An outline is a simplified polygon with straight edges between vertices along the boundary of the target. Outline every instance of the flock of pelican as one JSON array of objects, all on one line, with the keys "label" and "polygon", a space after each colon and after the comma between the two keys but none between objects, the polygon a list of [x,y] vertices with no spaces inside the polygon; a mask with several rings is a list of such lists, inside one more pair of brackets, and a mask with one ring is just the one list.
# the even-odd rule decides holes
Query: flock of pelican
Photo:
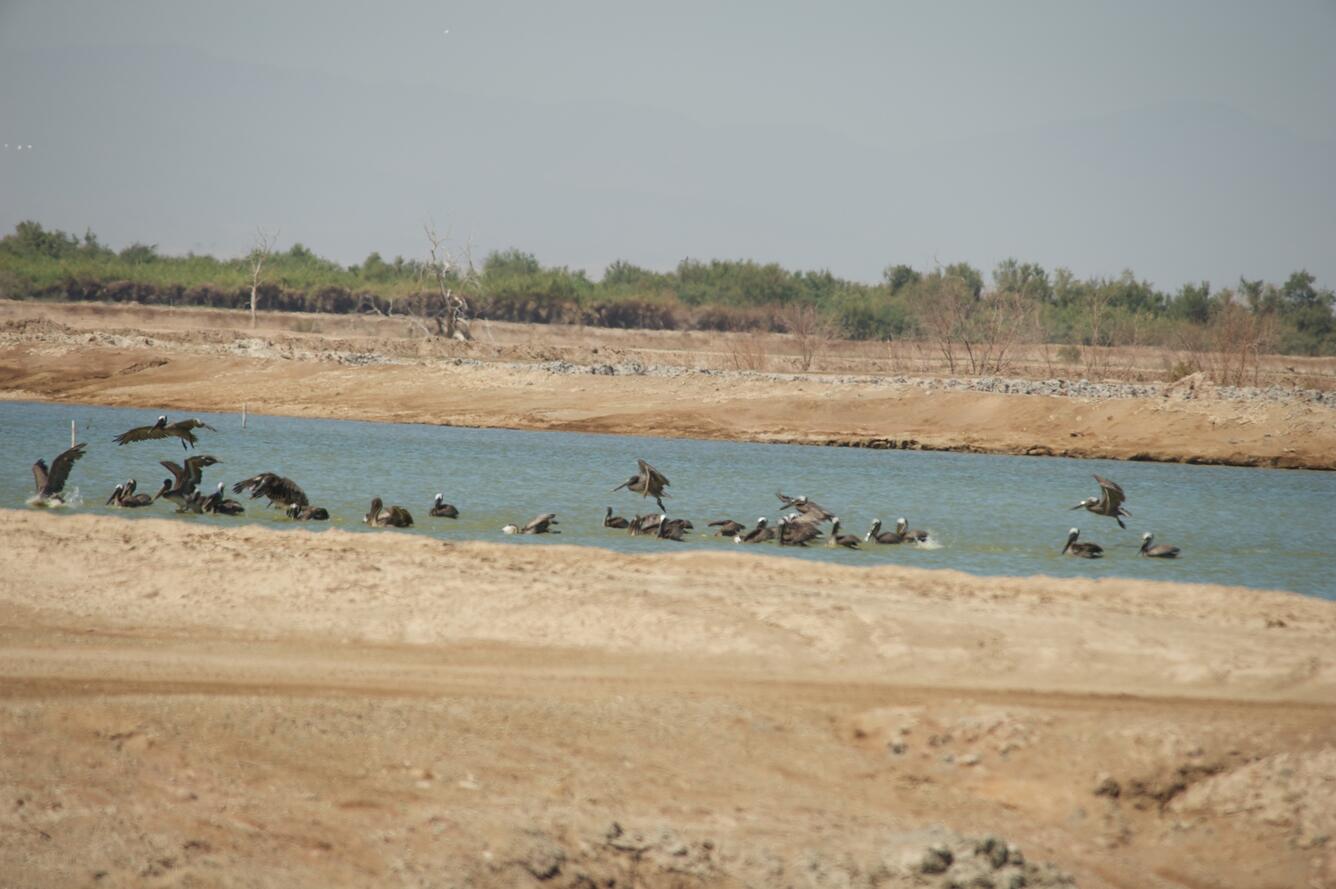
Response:
[{"label": "flock of pelican", "polygon": [[[928,531],[910,528],[905,517],[898,518],[894,531],[884,531],[879,517],[863,537],[841,533],[841,518],[805,496],[792,497],[776,492],[785,511],[773,528],[763,515],[751,528],[728,517],[707,523],[716,533],[741,545],[772,542],[780,546],[806,547],[814,543],[857,550],[864,543],[891,545],[928,543]],[[117,485],[105,503],[120,508],[143,508],[162,498],[176,505],[178,513],[240,515],[246,510],[241,502],[226,497],[221,481],[209,495],[200,490],[204,470],[221,462],[209,454],[187,457],[182,464],[167,460],[159,461],[170,473],[154,496],[138,492],[135,478]],[[663,502],[670,479],[641,458],[636,473],[614,488],[654,499],[660,512],[626,518],[613,514],[612,506],[606,508],[603,527],[682,542],[695,525],[685,518],[669,518]],[[286,516],[296,521],[324,521],[331,517],[325,508],[311,505],[305,491],[293,480],[273,472],[263,472],[233,484],[232,494],[249,493],[250,499],[266,498],[268,506],[281,508]],[[50,465],[40,458],[33,466],[36,489],[33,505],[63,504],[63,490],[75,462],[84,457],[86,445],[79,442],[53,459]],[[133,428],[113,438],[118,445],[177,437],[185,451],[197,445],[196,429],[217,430],[196,418],[169,424],[163,415],[152,425]],[[1071,508],[1114,519],[1125,530],[1125,492],[1118,484],[1095,474],[1101,494],[1084,499]],[[372,527],[411,527],[415,522],[407,507],[386,504],[375,496],[362,520]],[[521,526],[510,522],[502,527],[502,533],[522,535],[556,533],[557,513],[543,513]],[[1060,553],[1086,559],[1102,558],[1105,552],[1099,544],[1079,540],[1080,529],[1072,527]],[[1178,558],[1179,547],[1153,544],[1153,533],[1143,533],[1139,555],[1152,558]],[[439,492],[428,512],[432,517],[456,519],[460,511]]]}]

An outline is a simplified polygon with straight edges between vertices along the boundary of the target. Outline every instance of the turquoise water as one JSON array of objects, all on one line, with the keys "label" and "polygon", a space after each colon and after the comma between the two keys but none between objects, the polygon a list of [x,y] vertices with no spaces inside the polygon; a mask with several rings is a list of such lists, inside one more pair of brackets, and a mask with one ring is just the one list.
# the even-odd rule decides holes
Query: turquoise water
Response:
[{"label": "turquoise water", "polygon": [[[876,516],[890,529],[899,515],[931,533],[936,548],[866,545],[862,551],[746,546],[745,551],[860,565],[898,564],[992,575],[1116,576],[1245,585],[1336,598],[1336,473],[1027,457],[890,451],[389,424],[251,416],[244,431],[237,415],[0,402],[0,453],[5,456],[0,505],[20,509],[34,490],[29,466],[40,456],[49,461],[68,445],[71,419],[89,448],[69,480],[82,497],[70,511],[171,518],[204,526],[257,522],[287,529],[297,524],[245,497],[246,514],[238,518],[177,515],[166,501],[133,511],[103,506],[114,485],[133,476],[141,492],[154,493],[167,473],[156,461],[181,461],[184,453],[175,439],[116,446],[112,436],[167,413],[169,421],[198,415],[220,431],[201,430],[199,450],[224,461],[203,474],[206,492],[265,470],[290,476],[333,515],[329,523],[299,523],[304,528],[336,527],[370,533],[419,533],[451,539],[486,539],[522,545],[586,544],[627,552],[674,551],[684,546],[736,552],[744,547],[708,535],[707,521],[730,517],[751,525],[760,514],[777,521],[780,505],[773,492],[808,496],[841,515],[845,532],[863,535]],[[626,516],[653,511],[653,501],[610,489],[635,472],[637,456],[645,458],[672,479],[668,514],[690,518],[698,529],[684,545],[602,528],[604,507]],[[1129,527],[1068,507],[1097,492],[1092,472],[1117,480],[1128,493]],[[409,531],[367,529],[360,519],[376,495],[412,510],[418,525]],[[550,511],[558,513],[562,535],[509,538],[499,528]],[[1058,555],[1070,526],[1107,550],[1103,561],[1085,561]],[[1185,551],[1178,562],[1142,559],[1136,555],[1143,529]],[[432,519],[427,512],[438,490],[462,511],[459,520]]]}]

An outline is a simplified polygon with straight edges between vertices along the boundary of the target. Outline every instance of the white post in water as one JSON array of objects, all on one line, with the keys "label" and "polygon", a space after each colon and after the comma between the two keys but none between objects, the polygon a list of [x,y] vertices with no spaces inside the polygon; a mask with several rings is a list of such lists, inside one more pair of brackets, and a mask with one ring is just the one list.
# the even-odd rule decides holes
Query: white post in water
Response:
[{"label": "white post in water", "polygon": [[246,428],[247,420],[247,403],[243,401],[242,420],[241,426],[244,430]]},{"label": "white post in water", "polygon": [[71,447],[74,447],[76,444],[76,421],[71,419]]}]

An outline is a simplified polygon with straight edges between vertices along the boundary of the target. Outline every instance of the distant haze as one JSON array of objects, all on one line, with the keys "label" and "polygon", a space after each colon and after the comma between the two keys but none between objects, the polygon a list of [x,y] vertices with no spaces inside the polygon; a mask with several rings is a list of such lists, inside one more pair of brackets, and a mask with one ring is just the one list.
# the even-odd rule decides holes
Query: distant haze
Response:
[{"label": "distant haze", "polygon": [[347,264],[369,254],[422,256],[425,220],[473,244],[475,256],[512,246],[598,276],[613,259],[666,270],[685,257],[752,259],[872,281],[887,264],[967,261],[987,271],[1008,255],[1087,275],[1115,275],[1127,267],[1166,290],[1202,278],[1227,287],[1243,275],[1277,281],[1304,266],[1330,287],[1336,275],[1336,4],[1199,2],[853,3],[834,8],[797,3],[359,3],[11,2],[0,2],[0,144],[0,229],[28,218],[79,234],[89,227],[114,248],[144,241],[170,253],[242,254],[259,224]]}]

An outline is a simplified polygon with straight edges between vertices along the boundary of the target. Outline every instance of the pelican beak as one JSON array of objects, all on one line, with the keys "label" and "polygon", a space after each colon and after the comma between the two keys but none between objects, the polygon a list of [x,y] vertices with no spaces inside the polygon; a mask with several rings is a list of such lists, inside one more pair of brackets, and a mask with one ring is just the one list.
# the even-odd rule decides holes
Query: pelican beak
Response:
[{"label": "pelican beak", "polygon": [[1081,502],[1072,507],[1071,506],[1071,510],[1079,509],[1085,506],[1085,502]]}]

